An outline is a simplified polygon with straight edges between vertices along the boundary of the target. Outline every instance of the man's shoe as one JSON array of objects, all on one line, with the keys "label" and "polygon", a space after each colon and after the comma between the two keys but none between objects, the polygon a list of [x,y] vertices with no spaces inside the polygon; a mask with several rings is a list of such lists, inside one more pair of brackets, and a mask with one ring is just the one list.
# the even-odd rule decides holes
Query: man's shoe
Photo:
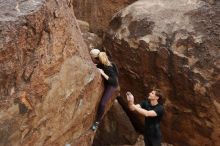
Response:
[{"label": "man's shoe", "polygon": [[99,123],[100,122],[96,122],[92,125],[91,129],[94,131],[96,131],[98,127]]}]

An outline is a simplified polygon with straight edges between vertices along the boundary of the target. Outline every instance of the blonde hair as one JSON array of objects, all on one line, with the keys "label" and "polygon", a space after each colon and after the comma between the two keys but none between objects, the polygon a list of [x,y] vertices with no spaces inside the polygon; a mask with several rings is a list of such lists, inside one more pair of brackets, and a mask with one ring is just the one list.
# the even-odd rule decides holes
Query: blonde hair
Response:
[{"label": "blonde hair", "polygon": [[99,61],[103,64],[107,66],[112,66],[111,62],[110,62],[106,53],[104,52],[100,52],[98,58],[99,56]]}]

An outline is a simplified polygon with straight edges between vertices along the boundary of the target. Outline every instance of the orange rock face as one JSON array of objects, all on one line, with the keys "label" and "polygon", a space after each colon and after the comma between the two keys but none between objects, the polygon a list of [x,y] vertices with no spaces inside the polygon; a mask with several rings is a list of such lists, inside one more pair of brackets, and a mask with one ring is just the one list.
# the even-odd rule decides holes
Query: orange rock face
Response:
[{"label": "orange rock face", "polygon": [[[93,134],[88,130],[92,124],[103,88],[101,77],[92,62],[76,22],[71,1],[61,0],[57,1],[51,0],[37,0],[15,1],[10,0],[6,1],[0,1],[0,99],[0,145],[5,146],[20,145],[24,146],[37,145],[62,145],[69,144],[90,145]],[[17,102],[21,92],[26,92],[25,98],[21,100],[29,102]],[[32,105],[30,110],[28,105]]]},{"label": "orange rock face", "polygon": [[100,33],[104,31],[108,27],[109,23],[110,22],[113,15],[129,4],[137,0],[97,0],[93,1],[81,0],[73,0],[74,11],[77,18],[88,22],[90,25],[91,31]]},{"label": "orange rock face", "polygon": [[[166,1],[162,0],[154,1],[148,0],[142,1],[140,0],[127,7],[115,15],[110,24],[109,30],[104,42],[105,46],[111,54],[119,69],[120,75],[121,95],[125,95],[125,92],[129,90],[136,96],[135,101],[139,102],[147,97],[149,92],[153,86],[160,88],[164,91],[166,99],[165,106],[166,111],[162,125],[164,141],[171,144],[181,146],[199,146],[203,145],[218,146],[220,142],[220,118],[219,114],[220,96],[219,92],[220,86],[220,63],[219,57],[220,51],[220,31],[219,27],[220,21],[220,3],[217,1],[212,5],[203,1],[198,1],[172,0]],[[129,115],[137,128],[141,129],[141,120],[136,119],[133,115]],[[126,109],[126,100],[124,97],[120,102]]]}]

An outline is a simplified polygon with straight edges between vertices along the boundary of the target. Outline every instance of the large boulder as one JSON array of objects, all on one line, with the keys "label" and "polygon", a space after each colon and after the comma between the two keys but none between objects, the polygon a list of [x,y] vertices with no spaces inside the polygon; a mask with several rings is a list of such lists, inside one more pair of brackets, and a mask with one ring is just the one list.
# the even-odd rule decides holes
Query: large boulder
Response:
[{"label": "large boulder", "polygon": [[133,2],[137,0],[96,0],[92,1],[84,0],[73,0],[74,11],[77,18],[88,22],[90,24],[91,32],[95,32],[99,34],[102,34],[103,31],[105,31],[109,24],[113,15],[121,9]]},{"label": "large boulder", "polygon": [[91,59],[87,48],[80,33],[78,24],[76,22],[71,1],[61,0],[19,0],[17,1],[11,0],[0,1],[0,96],[0,146],[7,146],[18,145],[27,146],[34,145],[38,146],[47,145],[63,145],[68,144],[86,146],[92,144],[94,133],[89,130],[93,122],[98,105],[103,89],[101,77]]},{"label": "large boulder", "polygon": [[[216,146],[220,143],[220,91],[219,93],[220,85],[220,30],[220,2],[216,1],[212,5],[204,1],[196,0],[139,0],[117,13],[111,22],[109,29],[104,42],[105,46],[118,66],[120,74],[121,95],[125,95],[125,91],[129,90],[134,94],[136,103],[145,99],[152,87],[157,87],[162,89],[166,98],[165,107],[166,111],[162,125],[163,137],[165,142],[180,146],[199,146],[203,145]],[[130,114],[130,116],[137,129],[143,129],[143,119]],[[119,101],[126,110],[127,106],[125,98]]]}]

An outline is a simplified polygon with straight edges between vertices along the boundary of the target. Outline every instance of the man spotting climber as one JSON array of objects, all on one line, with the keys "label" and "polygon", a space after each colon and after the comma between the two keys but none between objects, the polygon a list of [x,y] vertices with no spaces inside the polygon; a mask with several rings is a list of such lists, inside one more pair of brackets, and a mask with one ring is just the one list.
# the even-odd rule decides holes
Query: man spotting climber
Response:
[{"label": "man spotting climber", "polygon": [[144,101],[139,104],[134,105],[134,96],[129,92],[126,93],[129,108],[131,111],[135,111],[140,114],[144,116],[145,116],[145,120],[144,137],[145,146],[161,146],[161,136],[162,138],[160,127],[160,122],[164,113],[164,109],[162,104],[160,103],[162,99],[162,94],[160,90],[156,89],[154,89],[154,90],[150,92],[148,97],[148,101]]}]

